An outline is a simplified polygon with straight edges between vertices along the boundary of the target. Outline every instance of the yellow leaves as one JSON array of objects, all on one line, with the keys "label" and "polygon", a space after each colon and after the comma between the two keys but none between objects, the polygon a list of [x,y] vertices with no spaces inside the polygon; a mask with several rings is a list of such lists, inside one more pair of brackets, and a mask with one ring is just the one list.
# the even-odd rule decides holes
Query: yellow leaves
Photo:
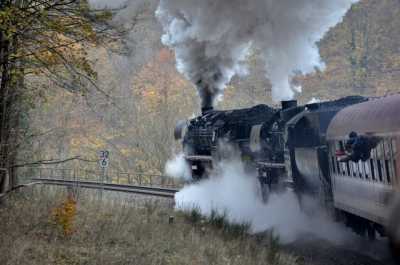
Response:
[{"label": "yellow leaves", "polygon": [[386,59],[386,64],[383,66],[387,69],[400,69],[400,55],[393,55]]},{"label": "yellow leaves", "polygon": [[93,29],[92,25],[91,25],[87,23],[82,23],[81,28],[82,26],[82,33],[89,39],[94,42],[96,41],[96,38],[97,36]]},{"label": "yellow leaves", "polygon": [[[93,79],[97,77],[95,72],[91,64],[87,59],[86,44],[97,44],[97,33],[94,24],[97,22],[93,16],[88,17],[89,8],[87,4],[76,5],[73,3],[62,1],[56,5],[48,5],[42,2],[34,0],[26,3],[22,1],[10,1],[4,4],[0,11],[0,30],[7,39],[16,41],[20,50],[12,55],[12,60],[25,60],[26,73],[33,75],[57,75],[57,78],[71,79],[75,77],[70,72],[70,68]],[[99,14],[99,18],[105,19],[111,17],[104,14]]]},{"label": "yellow leaves", "polygon": [[120,148],[120,153],[125,156],[127,156],[131,154],[131,150],[126,148],[122,148],[121,150]]},{"label": "yellow leaves", "polygon": [[57,225],[62,231],[64,236],[69,236],[73,234],[74,232],[74,228],[73,226],[74,220],[76,216],[77,211],[76,206],[76,200],[71,196],[73,195],[68,195],[67,199],[58,207],[52,210],[52,218],[56,226]]},{"label": "yellow leaves", "polygon": [[105,147],[106,145],[104,141],[98,138],[91,138],[89,141],[92,148],[95,149],[99,150]]},{"label": "yellow leaves", "polygon": [[23,24],[23,21],[16,21],[16,17],[18,16],[19,10],[17,7],[13,6],[9,6],[7,7],[3,7],[1,11],[0,12],[0,29],[5,32],[7,33],[11,30],[15,32],[16,28],[20,25]]},{"label": "yellow leaves", "polygon": [[178,99],[184,92],[186,88],[190,86],[189,82],[175,70],[175,62],[173,53],[169,50],[164,48],[159,51],[159,53],[139,71],[134,80],[134,94],[140,97],[145,110],[151,113],[156,113],[160,111],[162,106],[174,104],[173,103],[181,100]]},{"label": "yellow leaves", "polygon": [[60,60],[58,56],[57,56],[53,53],[49,51],[46,51],[38,55],[38,56],[41,60],[45,62],[49,65],[53,65],[61,63],[60,62]]},{"label": "yellow leaves", "polygon": [[70,140],[70,144],[72,148],[76,148],[82,146],[82,139],[80,138],[73,138]]},{"label": "yellow leaves", "polygon": [[77,136],[71,138],[70,140],[70,144],[71,148],[76,148],[77,150],[75,151],[77,151],[81,148],[89,148],[95,150],[99,150],[105,147],[106,145],[106,143],[101,139],[94,136],[86,137],[81,136],[83,135],[75,135]]}]

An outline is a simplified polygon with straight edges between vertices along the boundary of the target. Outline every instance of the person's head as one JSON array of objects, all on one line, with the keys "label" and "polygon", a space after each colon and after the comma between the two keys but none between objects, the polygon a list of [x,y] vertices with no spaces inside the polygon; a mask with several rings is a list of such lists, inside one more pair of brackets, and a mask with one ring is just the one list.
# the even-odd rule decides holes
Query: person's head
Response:
[{"label": "person's head", "polygon": [[350,131],[349,138],[356,138],[358,136],[356,132],[352,131],[351,133]]}]

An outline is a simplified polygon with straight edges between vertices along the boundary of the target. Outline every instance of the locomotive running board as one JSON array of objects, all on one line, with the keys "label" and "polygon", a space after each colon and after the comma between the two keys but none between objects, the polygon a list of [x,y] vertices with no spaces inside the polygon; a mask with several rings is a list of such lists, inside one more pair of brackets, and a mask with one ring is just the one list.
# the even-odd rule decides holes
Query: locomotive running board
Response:
[{"label": "locomotive running board", "polygon": [[278,163],[262,162],[257,162],[257,164],[264,166],[268,168],[278,168],[285,169],[285,164],[283,163]]},{"label": "locomotive running board", "polygon": [[185,156],[185,159],[191,161],[197,161],[212,162],[212,156]]}]

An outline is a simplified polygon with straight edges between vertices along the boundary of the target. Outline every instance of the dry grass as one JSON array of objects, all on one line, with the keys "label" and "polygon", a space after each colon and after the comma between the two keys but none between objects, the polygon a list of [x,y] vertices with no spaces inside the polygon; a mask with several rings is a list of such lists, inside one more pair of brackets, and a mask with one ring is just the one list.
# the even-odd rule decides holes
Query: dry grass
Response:
[{"label": "dry grass", "polygon": [[[231,230],[218,228],[203,220],[195,212],[191,217],[185,214],[174,212],[165,201],[129,200],[125,197],[103,196],[101,200],[94,192],[83,192],[78,196],[77,211],[74,221],[74,232],[69,236],[65,236],[52,218],[52,210],[62,204],[67,196],[63,188],[36,187],[11,196],[0,205],[0,264],[4,265],[13,264],[58,264],[122,264],[149,265],[160,264],[295,264],[295,260],[285,254],[280,254],[274,245],[262,243],[254,237],[250,237],[242,233],[237,234],[228,232]],[[175,216],[171,224],[170,216]]]}]

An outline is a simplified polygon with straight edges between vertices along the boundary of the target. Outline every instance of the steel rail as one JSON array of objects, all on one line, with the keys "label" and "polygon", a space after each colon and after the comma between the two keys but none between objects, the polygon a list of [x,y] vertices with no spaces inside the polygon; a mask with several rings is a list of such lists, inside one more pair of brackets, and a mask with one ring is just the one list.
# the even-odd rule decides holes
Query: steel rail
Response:
[{"label": "steel rail", "polygon": [[82,180],[76,179],[78,180],[69,180],[53,178],[32,178],[32,180],[37,181],[42,181],[55,182],[60,181],[68,183],[74,183],[78,182],[84,184],[98,184],[111,186],[116,187],[120,187],[124,188],[128,187],[140,189],[145,190],[154,190],[166,192],[175,193],[179,191],[178,189],[169,188],[152,186],[133,185],[129,184],[120,184],[104,182]]},{"label": "steel rail", "polygon": [[105,183],[87,181],[71,180],[53,179],[33,178],[32,180],[40,183],[46,185],[65,186],[85,188],[94,189],[101,189],[103,190],[120,192],[131,193],[161,197],[170,198],[174,198],[175,193],[179,191],[176,189],[171,189],[159,187],[140,186]]}]

